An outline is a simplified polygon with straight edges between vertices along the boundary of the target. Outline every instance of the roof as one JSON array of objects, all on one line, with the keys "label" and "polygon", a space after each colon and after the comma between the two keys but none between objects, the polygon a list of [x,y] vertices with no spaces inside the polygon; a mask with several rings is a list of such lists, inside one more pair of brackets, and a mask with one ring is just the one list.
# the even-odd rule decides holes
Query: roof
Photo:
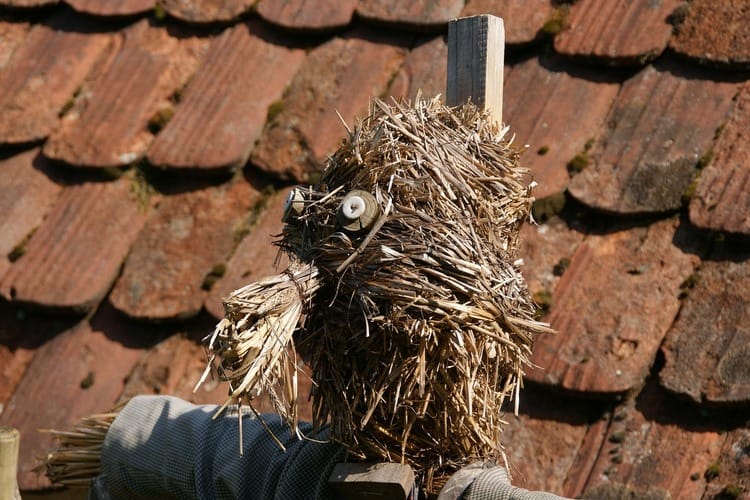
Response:
[{"label": "roof", "polygon": [[517,142],[529,146],[521,161],[536,174],[535,220],[522,228],[524,270],[531,292],[557,333],[537,338],[517,417],[509,412],[503,441],[517,485],[569,496],[675,498],[750,497],[750,136],[749,0],[579,0],[574,3],[544,0],[427,0],[413,3],[388,0],[264,0],[206,1],[0,0],[0,323],[0,424],[18,427],[22,434],[19,482],[24,492],[49,488],[45,478],[32,472],[34,461],[52,442],[37,428],[63,428],[134,393],[170,393],[198,402],[223,402],[225,387],[216,383],[192,394],[205,360],[199,342],[222,314],[221,298],[235,288],[278,270],[273,238],[281,229],[281,205],[288,187],[312,178],[346,133],[335,111],[349,124],[367,113],[370,97],[433,95],[444,92],[448,19],[487,12],[504,18],[506,29],[505,117]]}]

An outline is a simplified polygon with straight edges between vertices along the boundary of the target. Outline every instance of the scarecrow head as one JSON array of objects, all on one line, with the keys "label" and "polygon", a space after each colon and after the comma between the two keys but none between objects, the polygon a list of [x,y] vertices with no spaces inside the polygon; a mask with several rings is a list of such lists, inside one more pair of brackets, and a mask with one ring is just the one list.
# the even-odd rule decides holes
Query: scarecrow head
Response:
[{"label": "scarecrow head", "polygon": [[502,403],[509,397],[516,398],[534,334],[547,328],[534,320],[534,308],[519,270],[518,227],[528,217],[531,201],[527,172],[518,165],[518,153],[487,114],[470,105],[455,109],[419,100],[412,105],[374,101],[370,116],[358,125],[331,158],[315,186],[293,188],[286,202],[283,233],[278,244],[292,262],[284,272],[237,290],[225,300],[226,315],[208,341],[211,352],[220,359],[219,371],[230,383],[230,399],[250,399],[264,390],[293,426],[296,422],[297,353],[310,364],[314,386],[312,397],[315,424],[330,423],[331,435],[363,459],[405,462],[428,474],[498,453]]}]

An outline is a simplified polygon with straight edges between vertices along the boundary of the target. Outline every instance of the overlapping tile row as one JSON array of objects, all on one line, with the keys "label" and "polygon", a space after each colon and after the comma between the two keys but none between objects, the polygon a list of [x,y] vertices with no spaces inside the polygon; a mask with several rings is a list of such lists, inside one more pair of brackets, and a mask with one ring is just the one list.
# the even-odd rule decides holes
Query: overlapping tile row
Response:
[{"label": "overlapping tile row", "polygon": [[99,16],[132,16],[146,13],[154,9],[157,0],[121,0],[114,2],[104,2],[97,0],[65,0],[65,3],[77,11],[82,13],[91,14]]},{"label": "overlapping tile row", "polygon": [[448,21],[457,17],[464,6],[464,0],[434,0],[415,2],[404,2],[397,0],[359,0],[356,11],[359,16],[366,20],[393,25],[414,30],[426,30],[439,31],[447,25]]},{"label": "overlapping tile row", "polygon": [[159,0],[159,6],[170,15],[180,20],[192,23],[226,23],[237,20],[241,16],[249,11],[257,0],[235,0],[231,1],[217,0]]},{"label": "overlapping tile row", "polygon": [[251,156],[251,162],[265,171],[286,179],[306,181],[310,174],[320,170],[327,155],[333,152],[346,132],[342,119],[351,127],[357,117],[366,116],[371,98],[384,94],[391,79],[402,65],[406,50],[403,38],[390,38],[368,31],[349,33],[343,37],[337,37],[313,49],[299,68],[282,100],[277,106],[278,110],[269,120],[256,148]]},{"label": "overlapping tile row", "polygon": [[0,281],[11,265],[11,262],[21,257],[25,251],[25,244],[50,211],[61,190],[61,186],[50,178],[54,171],[47,161],[40,156],[38,148],[32,148],[9,157],[0,161]]},{"label": "overlapping tile row", "polygon": [[[653,65],[647,67],[625,82],[607,118],[607,130],[598,137],[591,152],[581,152],[587,156],[576,169],[581,171],[570,182],[569,191],[574,197],[595,209],[622,214],[641,214],[677,210],[683,203],[683,196],[693,180],[701,160],[712,148],[717,129],[726,121],[734,103],[733,99],[738,90],[737,82],[716,79],[717,75],[681,65],[665,57]],[[696,103],[700,103],[700,112],[696,112]]]},{"label": "overlapping tile row", "polygon": [[287,258],[273,243],[280,238],[283,228],[282,216],[288,189],[257,200],[254,209],[255,213],[251,214],[252,220],[248,220],[242,230],[247,233],[237,247],[231,258],[227,262],[222,275],[211,288],[205,300],[206,310],[216,318],[222,318],[224,314],[222,300],[235,290],[262,278],[276,274],[284,270],[288,262]]},{"label": "overlapping tile row", "polygon": [[145,346],[139,333],[134,328],[127,331],[109,328],[107,324],[116,318],[102,318],[109,313],[101,309],[91,321],[83,321],[56,336],[38,347],[21,380],[0,417],[0,425],[8,425],[19,429],[23,438],[19,459],[19,486],[22,490],[49,487],[47,478],[33,471],[38,458],[53,444],[48,434],[39,433],[39,429],[68,428],[83,416],[104,411],[117,400],[122,391],[123,381],[128,375],[133,365],[140,357]]},{"label": "overlapping tile row", "polygon": [[746,28],[747,20],[750,13],[750,0],[695,0],[690,3],[690,8],[683,11],[677,27],[677,31],[670,44],[675,51],[695,59],[702,63],[728,69],[750,69],[750,34]]},{"label": "overlapping tile row", "polygon": [[504,92],[504,119],[511,127],[511,131],[522,145],[528,144],[530,148],[523,157],[524,166],[531,169],[539,186],[535,189],[534,194],[539,199],[565,190],[569,180],[567,166],[579,152],[583,151],[592,140],[597,137],[620,86],[617,80],[602,80],[592,71],[577,68],[566,63],[556,56],[539,58],[533,57],[512,67],[507,77]]},{"label": "overlapping tile row", "polygon": [[181,34],[175,29],[151,25],[148,20],[142,20],[118,33],[118,51],[91,78],[90,84],[84,85],[70,110],[64,115],[59,129],[44,144],[44,154],[50,158],[77,166],[100,168],[127,166],[142,158],[153,140],[153,135],[147,126],[150,120],[170,104],[168,99],[175,91],[183,86],[192,75],[209,43],[207,39],[188,34]]},{"label": "overlapping tile row", "polygon": [[58,127],[59,120],[58,115],[65,110],[69,101],[89,73],[105,54],[111,50],[112,36],[106,33],[95,33],[95,23],[63,10],[34,25],[16,46],[11,55],[6,56],[7,62],[0,66],[0,114],[4,117],[0,123],[0,144],[13,144],[33,142],[43,139]]},{"label": "overlapping tile row", "polygon": [[140,232],[126,260],[121,274],[109,297],[115,308],[131,317],[146,320],[160,320],[183,319],[195,316],[200,312],[207,289],[234,249],[236,235],[257,192],[243,179],[233,183],[163,196]]},{"label": "overlapping tile row", "polygon": [[555,50],[563,54],[608,65],[641,65],[658,57],[666,48],[672,34],[672,27],[669,23],[670,15],[679,7],[684,6],[685,2],[681,0],[648,1],[638,2],[627,0],[581,0],[572,5],[564,22],[564,27],[554,41]]},{"label": "overlapping tile row", "polygon": [[48,215],[27,242],[22,256],[15,260],[8,271],[0,280],[0,294],[7,300],[71,312],[82,313],[92,310],[106,295],[118,276],[120,267],[146,218],[147,207],[141,206],[133,194],[131,176],[124,176],[116,181],[87,181],[66,186],[50,209]]},{"label": "overlapping tile row", "polygon": [[589,472],[582,497],[594,499],[605,498],[702,498],[707,484],[705,473],[718,458],[724,441],[723,426],[731,422],[727,418],[720,424],[715,416],[703,416],[688,405],[670,398],[654,384],[647,384],[636,397],[631,397],[612,411],[602,444],[593,467]]},{"label": "overlapping tile row", "polygon": [[[262,131],[271,105],[280,101],[284,89],[298,69],[304,57],[303,49],[284,47],[284,38],[274,34],[257,21],[249,24],[241,23],[226,29],[212,44],[189,84],[181,94],[178,104],[164,108],[161,112],[169,119],[149,150],[148,161],[153,165],[164,168],[213,170],[243,167],[255,143]],[[217,82],[236,82],[232,86]]]},{"label": "overlapping tile row", "polygon": [[615,230],[610,233],[589,235],[577,248],[553,293],[548,320],[557,333],[540,335],[535,342],[531,362],[536,368],[529,369],[527,376],[530,380],[578,393],[613,397],[639,387],[649,373],[661,343],[679,310],[680,285],[691,275],[699,260],[697,256],[685,252],[674,243],[677,220],[673,218],[653,223],[649,226]]},{"label": "overlapping tile row", "polygon": [[501,438],[510,468],[513,484],[530,490],[557,492],[571,498],[579,498],[584,485],[576,483],[576,471],[580,468],[590,471],[590,465],[581,462],[590,459],[584,451],[592,445],[586,441],[594,434],[603,434],[607,423],[603,417],[606,405],[584,401],[573,401],[532,386],[524,390],[518,415],[506,415],[507,424]]},{"label": "overlapping tile row", "polygon": [[733,405],[750,403],[750,293],[750,249],[730,241],[717,246],[687,283],[685,304],[663,347],[666,363],[660,374],[661,383],[667,388],[698,403]]},{"label": "overlapping tile row", "polygon": [[324,0],[260,0],[256,5],[256,12],[264,20],[285,29],[302,32],[321,32],[344,28],[351,23],[357,4],[357,0],[343,0],[335,2]]},{"label": "overlapping tile row", "polygon": [[747,131],[750,130],[750,86],[746,83],[738,96],[730,119],[722,129],[712,151],[706,168],[701,172],[690,203],[689,210],[691,222],[697,226],[709,229],[750,235],[750,142]]}]

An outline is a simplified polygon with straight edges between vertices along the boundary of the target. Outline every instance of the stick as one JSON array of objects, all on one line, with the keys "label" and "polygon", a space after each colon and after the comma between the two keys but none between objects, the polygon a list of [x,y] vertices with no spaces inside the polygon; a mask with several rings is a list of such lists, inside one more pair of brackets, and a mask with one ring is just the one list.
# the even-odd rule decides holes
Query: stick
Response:
[{"label": "stick", "polygon": [[505,41],[503,19],[490,15],[480,15],[453,20],[449,22],[446,97],[446,104],[450,106],[461,106],[469,100],[479,107],[488,110],[498,124],[502,124],[504,47]]},{"label": "stick", "polygon": [[21,498],[17,483],[17,469],[20,438],[19,430],[4,426],[0,428],[0,500],[20,500]]}]

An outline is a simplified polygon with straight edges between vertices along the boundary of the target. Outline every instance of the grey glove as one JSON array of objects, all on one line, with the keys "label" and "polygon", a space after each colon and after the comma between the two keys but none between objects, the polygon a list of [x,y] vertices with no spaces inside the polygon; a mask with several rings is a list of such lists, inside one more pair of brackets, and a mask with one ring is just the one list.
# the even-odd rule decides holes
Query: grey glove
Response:
[{"label": "grey glove", "polygon": [[550,493],[531,491],[512,486],[505,468],[489,462],[476,462],[461,469],[454,474],[445,485],[438,496],[438,500],[565,500],[564,498]]},{"label": "grey glove", "polygon": [[[345,451],[340,445],[298,439],[278,416],[263,415],[264,420],[273,433],[285,446],[286,452],[282,451],[252,414],[243,416],[243,457],[239,453],[239,436],[236,409],[229,409],[212,421],[218,407],[213,405],[196,406],[174,397],[162,396],[138,396],[129,402],[114,421],[106,436],[102,452],[101,475],[94,480],[89,495],[89,500],[144,499],[176,498],[181,500],[194,499],[324,499],[332,496],[326,483],[335,463],[344,459]],[[300,424],[300,432],[310,435],[310,424]],[[316,439],[326,440],[329,432],[325,428]]]}]

